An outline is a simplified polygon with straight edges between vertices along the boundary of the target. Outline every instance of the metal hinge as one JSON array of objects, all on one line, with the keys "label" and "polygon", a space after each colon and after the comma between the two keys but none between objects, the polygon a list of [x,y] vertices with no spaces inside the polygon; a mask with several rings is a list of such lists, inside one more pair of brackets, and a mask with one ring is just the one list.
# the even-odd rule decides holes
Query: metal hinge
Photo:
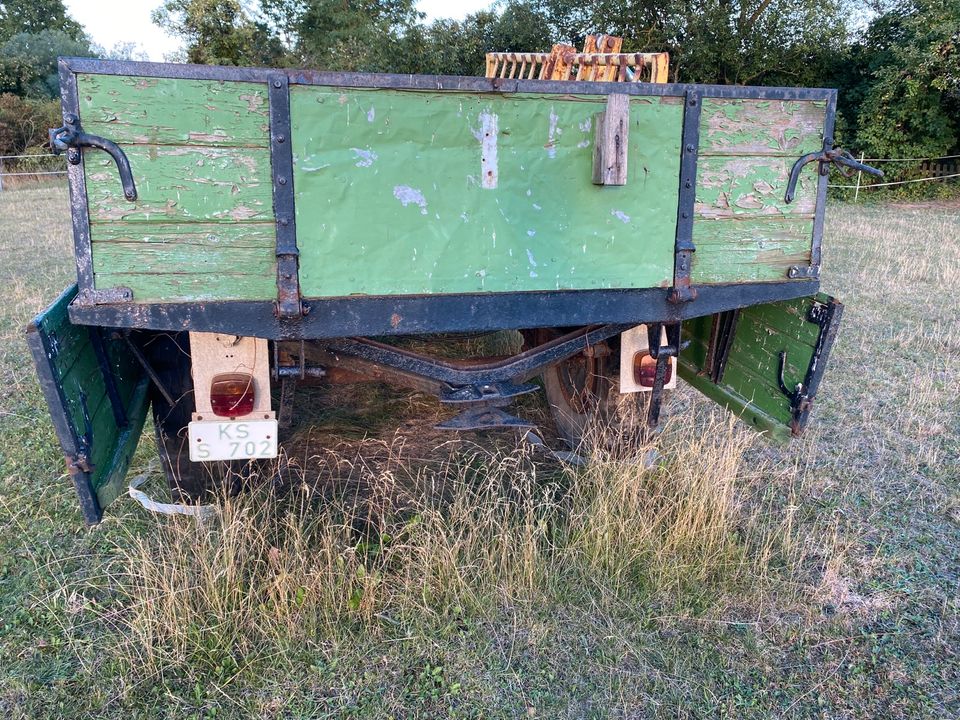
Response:
[{"label": "metal hinge", "polygon": [[72,476],[85,473],[89,474],[93,472],[95,466],[89,462],[89,459],[85,453],[81,453],[75,456],[66,456],[67,469],[68,473]]}]

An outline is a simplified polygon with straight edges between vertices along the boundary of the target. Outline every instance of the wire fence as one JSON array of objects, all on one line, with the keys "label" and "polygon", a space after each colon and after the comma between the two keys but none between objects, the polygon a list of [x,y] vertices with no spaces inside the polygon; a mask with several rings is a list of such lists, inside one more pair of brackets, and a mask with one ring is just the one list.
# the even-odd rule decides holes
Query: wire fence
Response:
[{"label": "wire fence", "polygon": [[31,180],[47,180],[57,177],[64,177],[68,174],[64,164],[64,156],[57,156],[52,153],[33,153],[35,154],[0,155],[0,192],[22,187]]},{"label": "wire fence", "polygon": [[[856,182],[850,183],[828,184],[829,188],[855,191],[855,200],[861,190],[886,188],[910,184],[943,181],[960,178],[960,172],[943,173],[944,169],[960,170],[960,155],[952,155],[940,157],[902,158],[866,158],[861,155],[860,162],[873,163],[936,163],[937,174],[924,177],[884,182],[870,182],[864,183],[862,173],[858,172]],[[49,153],[39,153],[26,155],[0,155],[0,191],[5,190],[3,178],[63,176],[67,174],[67,169],[51,169],[45,167],[65,161],[63,157]],[[25,162],[33,163],[47,158],[60,158],[58,163],[46,160],[35,170],[22,169],[18,167]],[[5,165],[11,165],[11,171],[5,171]]]}]

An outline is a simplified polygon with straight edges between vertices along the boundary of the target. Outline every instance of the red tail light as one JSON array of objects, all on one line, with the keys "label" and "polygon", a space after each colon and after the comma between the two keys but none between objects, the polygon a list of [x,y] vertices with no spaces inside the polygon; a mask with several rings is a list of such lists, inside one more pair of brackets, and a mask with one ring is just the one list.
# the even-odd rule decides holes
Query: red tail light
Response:
[{"label": "red tail light", "polygon": [[254,380],[252,375],[243,373],[223,373],[215,376],[211,382],[210,397],[213,414],[224,417],[236,417],[246,415],[253,411],[255,398]]},{"label": "red tail light", "polygon": [[[643,387],[653,387],[655,380],[657,362],[648,352],[634,354],[634,379],[637,384]],[[664,380],[664,385],[668,384],[672,378],[672,361],[668,360]]]}]

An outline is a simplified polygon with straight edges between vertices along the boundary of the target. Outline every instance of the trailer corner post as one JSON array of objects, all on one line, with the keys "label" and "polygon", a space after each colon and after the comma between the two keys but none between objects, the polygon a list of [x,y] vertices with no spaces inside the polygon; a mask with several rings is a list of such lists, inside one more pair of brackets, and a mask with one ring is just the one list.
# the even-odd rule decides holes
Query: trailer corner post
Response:
[{"label": "trailer corner post", "polygon": [[291,120],[288,76],[284,73],[273,73],[268,76],[270,127],[270,141],[274,210],[276,226],[277,290],[276,314],[278,318],[300,318],[304,313],[304,307],[301,301],[299,278],[299,250],[297,244],[292,150],[290,141],[291,131]]}]

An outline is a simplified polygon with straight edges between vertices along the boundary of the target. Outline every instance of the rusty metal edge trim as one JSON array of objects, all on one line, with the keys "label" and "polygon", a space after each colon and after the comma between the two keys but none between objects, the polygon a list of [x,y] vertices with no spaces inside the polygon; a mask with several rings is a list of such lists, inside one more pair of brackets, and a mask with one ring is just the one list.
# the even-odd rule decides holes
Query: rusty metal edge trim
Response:
[{"label": "rusty metal edge trim", "polygon": [[[825,212],[829,179],[828,175],[818,174],[818,178],[815,213],[811,241],[811,257],[810,266],[819,274],[822,262],[822,241],[825,217]],[[837,91],[831,91],[827,101],[824,122],[824,148],[829,144],[832,150],[837,108]]]},{"label": "rusty metal edge trim", "polygon": [[691,287],[691,275],[694,250],[693,234],[699,149],[699,138],[702,97],[698,91],[692,89],[685,95],[681,142],[681,154],[675,244],[674,273],[673,286],[670,297],[671,302],[680,303],[694,300],[697,295],[696,289]]},{"label": "rusty metal edge trim", "polygon": [[447,295],[387,296],[355,296],[302,300],[309,313],[294,322],[275,317],[273,301],[231,301],[153,304],[125,303],[93,306],[71,305],[69,311],[73,323],[167,331],[185,330],[228,333],[279,340],[319,339],[336,337],[404,335],[446,332],[485,331],[614,323],[673,322],[730,309],[812,295],[820,289],[817,279],[779,282],[698,286],[698,302],[675,305],[668,301],[669,288],[527,292]]},{"label": "rusty metal edge trim", "polygon": [[[80,442],[75,429],[69,419],[66,400],[62,388],[53,375],[50,362],[54,354],[48,335],[42,328],[39,314],[26,328],[26,341],[32,355],[40,386],[47,404],[49,413],[72,479],[85,522],[90,526],[101,521],[102,510],[93,487],[91,474],[80,469]],[[76,286],[71,286],[61,293],[57,301],[65,295],[74,294]]]},{"label": "rusty metal edge trim", "polygon": [[683,97],[692,89],[705,97],[728,98],[828,101],[837,91],[826,88],[803,88],[680,84],[618,83],[571,81],[524,80],[474,77],[400,74],[327,72],[302,69],[249,68],[68,57],[61,59],[74,73],[82,73],[187,79],[222,80],[257,83],[265,83],[272,74],[281,73],[287,76],[290,84],[316,85],[342,87],[474,92],[597,95],[624,93],[632,95]]},{"label": "rusty metal edge trim", "polygon": [[[88,203],[85,179],[84,153],[78,150],[80,162],[76,164],[67,163],[67,169],[78,286],[81,291],[87,290],[92,291],[94,287],[94,279]],[[76,77],[68,62],[62,59],[58,63],[58,71],[61,93],[61,108],[64,124],[68,115],[74,115],[80,120],[80,110]]]},{"label": "rusty metal edge trim", "polygon": [[271,168],[276,240],[277,274],[277,313],[279,317],[290,318],[301,316],[302,308],[300,297],[298,250],[296,228],[293,162],[291,144],[291,117],[288,78],[284,73],[273,73],[268,76],[268,87],[271,151]]}]

